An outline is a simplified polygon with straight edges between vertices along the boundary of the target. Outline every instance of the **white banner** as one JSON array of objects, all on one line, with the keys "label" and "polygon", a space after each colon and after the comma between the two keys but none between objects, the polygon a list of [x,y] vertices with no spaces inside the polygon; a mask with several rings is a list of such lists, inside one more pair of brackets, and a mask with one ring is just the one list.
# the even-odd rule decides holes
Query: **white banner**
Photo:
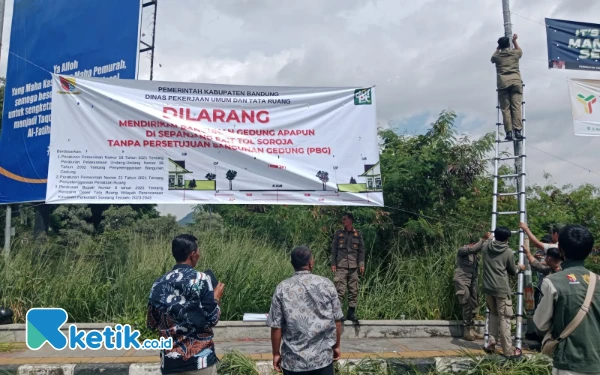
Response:
[{"label": "white banner", "polygon": [[600,136],[600,103],[598,102],[600,97],[600,80],[578,79],[569,79],[569,92],[572,111],[574,130],[574,134],[578,136]]},{"label": "white banner", "polygon": [[46,203],[108,203],[263,204],[383,206],[382,177],[380,173],[374,88],[333,88],[267,87],[84,78],[56,75],[53,79],[52,108],[52,129],[49,152],[50,158]]}]

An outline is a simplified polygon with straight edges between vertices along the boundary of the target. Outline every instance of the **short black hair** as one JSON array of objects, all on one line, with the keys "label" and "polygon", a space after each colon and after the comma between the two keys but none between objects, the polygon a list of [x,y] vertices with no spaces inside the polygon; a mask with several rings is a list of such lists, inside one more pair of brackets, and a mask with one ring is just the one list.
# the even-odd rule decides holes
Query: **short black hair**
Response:
[{"label": "short black hair", "polygon": [[190,234],[181,234],[174,238],[172,242],[172,252],[173,256],[177,262],[184,262],[188,258],[190,254],[198,249],[197,238]]},{"label": "short black hair", "polygon": [[511,237],[511,232],[509,228],[503,226],[499,226],[494,230],[494,234],[495,240],[502,242],[506,241],[507,239]]},{"label": "short black hair", "polygon": [[354,223],[354,215],[353,217],[352,213],[346,212],[348,213],[343,213],[345,214],[341,217],[345,216],[349,219]]},{"label": "short black hair", "polygon": [[585,260],[591,252],[594,244],[594,238],[591,232],[586,228],[580,225],[567,225],[559,232],[559,245],[563,252],[566,259],[581,261]]},{"label": "short black hair", "polygon": [[308,246],[302,245],[304,246],[298,246],[293,249],[291,253],[291,262],[295,270],[301,269],[307,266],[309,262],[312,257],[312,253]]},{"label": "short black hair", "polygon": [[503,49],[509,48],[510,46],[510,39],[506,36],[504,36],[498,39],[498,48]]},{"label": "short black hair", "polygon": [[547,243],[548,244],[552,243],[552,239],[551,235],[547,234],[543,236],[540,241],[543,243]]},{"label": "short black hair", "polygon": [[549,248],[546,253],[547,256],[557,261],[563,261],[563,258],[558,248]]}]

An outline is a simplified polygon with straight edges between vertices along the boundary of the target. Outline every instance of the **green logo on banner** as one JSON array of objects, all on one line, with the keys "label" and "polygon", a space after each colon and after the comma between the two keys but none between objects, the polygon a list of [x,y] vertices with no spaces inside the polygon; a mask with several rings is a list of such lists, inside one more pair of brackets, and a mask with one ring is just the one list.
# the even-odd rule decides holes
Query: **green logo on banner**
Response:
[{"label": "green logo on banner", "polygon": [[354,104],[357,105],[371,105],[372,101],[371,88],[367,88],[363,89],[356,89],[354,93]]}]

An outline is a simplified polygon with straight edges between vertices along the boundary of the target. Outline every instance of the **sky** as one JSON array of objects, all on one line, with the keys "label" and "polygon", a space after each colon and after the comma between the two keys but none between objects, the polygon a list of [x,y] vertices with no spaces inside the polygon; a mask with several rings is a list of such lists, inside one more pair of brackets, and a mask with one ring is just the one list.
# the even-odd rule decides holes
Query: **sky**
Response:
[{"label": "sky", "polygon": [[[380,124],[391,124],[402,132],[422,134],[443,109],[456,111],[459,132],[476,138],[493,131],[497,121],[495,67],[490,61],[498,38],[504,34],[501,0],[209,0],[160,0],[158,5],[154,80],[208,83],[299,86],[376,86],[378,119]],[[600,78],[600,73],[553,70],[547,68],[545,17],[598,23],[600,0],[584,0],[538,0],[533,1],[511,1],[513,32],[517,33],[523,53],[521,72],[526,87],[525,92],[528,146],[527,159],[528,184],[544,183],[544,175],[549,172],[557,185],[590,183],[600,187],[600,138],[574,136],[566,78]],[[8,0],[5,15],[0,72],[5,72],[13,2]],[[190,210],[189,206],[168,207],[160,204],[159,210],[181,217]],[[140,61],[140,79],[148,79],[149,61],[144,55]],[[150,11],[143,14],[143,32],[149,37]],[[535,149],[541,150],[584,167],[581,168]]]}]

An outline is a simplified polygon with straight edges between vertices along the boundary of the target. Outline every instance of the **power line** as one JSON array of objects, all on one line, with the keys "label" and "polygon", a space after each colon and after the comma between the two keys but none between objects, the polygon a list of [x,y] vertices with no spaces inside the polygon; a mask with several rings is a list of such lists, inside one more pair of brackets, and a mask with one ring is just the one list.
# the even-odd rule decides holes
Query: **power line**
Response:
[{"label": "power line", "polygon": [[600,173],[599,173],[588,168],[572,162],[558,156],[537,148],[529,144],[528,147],[553,157],[578,167],[585,170],[589,172],[600,176]]},{"label": "power line", "polygon": [[525,19],[540,25],[544,27],[546,27],[546,25],[540,22],[536,21],[532,19],[515,13],[511,12],[512,15]]}]

